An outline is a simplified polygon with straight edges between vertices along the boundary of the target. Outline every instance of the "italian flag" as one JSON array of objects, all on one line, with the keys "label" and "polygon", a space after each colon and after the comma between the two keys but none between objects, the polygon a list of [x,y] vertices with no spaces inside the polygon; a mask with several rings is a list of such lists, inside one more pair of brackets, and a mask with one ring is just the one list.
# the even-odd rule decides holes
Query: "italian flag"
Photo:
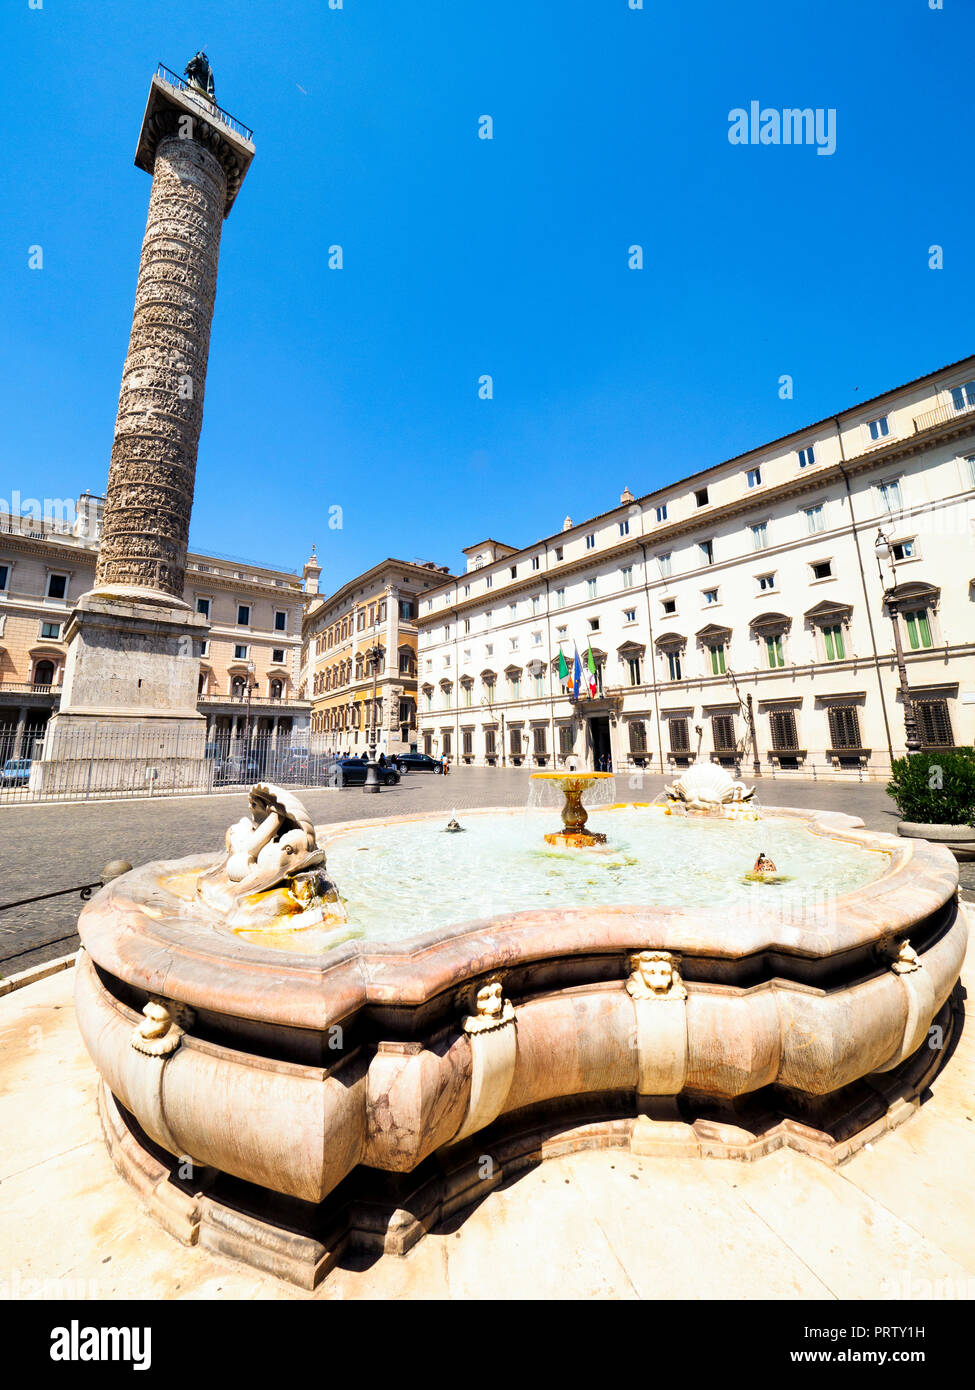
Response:
[{"label": "italian flag", "polygon": [[591,648],[591,644],[588,644],[586,662],[588,670],[588,680],[590,697],[594,699],[597,689],[596,664]]},{"label": "italian flag", "polygon": [[569,671],[567,662],[560,645],[558,657],[558,675],[560,682],[564,683],[568,679]]}]

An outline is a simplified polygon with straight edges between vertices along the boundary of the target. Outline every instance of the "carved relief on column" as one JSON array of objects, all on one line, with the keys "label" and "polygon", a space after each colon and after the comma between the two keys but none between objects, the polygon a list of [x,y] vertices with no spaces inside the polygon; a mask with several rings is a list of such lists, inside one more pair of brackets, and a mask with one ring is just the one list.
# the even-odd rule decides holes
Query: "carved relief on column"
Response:
[{"label": "carved relief on column", "polygon": [[95,585],[96,592],[123,586],[181,600],[217,273],[221,229],[227,197],[227,174],[219,159],[198,138],[182,139],[175,132],[159,137],[128,353],[123,371]]}]

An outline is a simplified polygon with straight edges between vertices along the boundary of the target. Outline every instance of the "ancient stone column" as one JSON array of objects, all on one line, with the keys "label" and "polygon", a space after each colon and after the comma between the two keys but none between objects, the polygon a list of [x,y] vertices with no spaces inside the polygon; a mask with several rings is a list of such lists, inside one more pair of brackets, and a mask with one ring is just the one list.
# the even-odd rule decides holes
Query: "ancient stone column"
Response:
[{"label": "ancient stone column", "polygon": [[159,76],[154,78],[135,163],[153,175],[129,346],[122,377],[94,593],[182,605],[186,551],[202,414],[222,222],[231,207],[254,151],[251,142],[226,124],[214,106],[193,89],[182,90]]},{"label": "ancient stone column", "polygon": [[248,131],[200,91],[162,67],[152,81],[134,163],[153,177],[128,350],[122,378],[94,587],[79,599],[66,628],[67,654],[60,708],[49,724],[33,782],[64,795],[93,787],[162,790],[207,785],[206,722],[197,707],[200,644],[210,630],[208,620],[190,609],[183,596],[187,544],[203,406],[221,231],[255,151]]}]

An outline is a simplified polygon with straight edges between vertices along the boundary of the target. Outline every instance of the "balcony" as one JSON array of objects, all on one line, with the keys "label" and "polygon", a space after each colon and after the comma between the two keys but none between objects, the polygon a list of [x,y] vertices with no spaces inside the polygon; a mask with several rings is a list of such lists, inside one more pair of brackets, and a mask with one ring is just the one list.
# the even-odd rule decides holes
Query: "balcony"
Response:
[{"label": "balcony", "polygon": [[[251,708],[274,708],[295,707],[310,708],[310,700],[296,695],[276,697],[252,695],[250,702]],[[200,707],[229,706],[236,708],[246,708],[248,704],[246,693],[242,696],[228,693],[211,693],[198,695],[197,702]],[[1,691],[7,687],[0,687]]]},{"label": "balcony", "polygon": [[959,409],[953,404],[944,404],[913,419],[915,432],[922,432],[940,425],[948,424],[957,419],[962,419],[968,417],[975,417],[975,402],[968,402]]},{"label": "balcony", "polygon": [[15,682],[2,682],[0,686],[0,700],[7,695],[17,698],[27,696],[38,696],[48,699],[60,699],[61,687],[53,684],[28,682],[21,683]]}]

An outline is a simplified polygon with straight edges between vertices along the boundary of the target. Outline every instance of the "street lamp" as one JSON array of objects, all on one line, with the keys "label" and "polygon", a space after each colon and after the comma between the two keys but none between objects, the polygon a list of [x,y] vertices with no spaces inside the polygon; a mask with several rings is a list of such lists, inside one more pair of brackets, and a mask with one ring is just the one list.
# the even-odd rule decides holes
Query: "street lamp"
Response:
[{"label": "street lamp", "polygon": [[247,710],[245,730],[245,772],[249,766],[251,746],[251,728],[252,724],[251,707],[251,701],[253,690],[257,687],[254,678],[255,664],[253,660],[248,660],[246,664],[247,676]]},{"label": "street lamp", "polygon": [[748,727],[753,756],[753,776],[758,777],[762,775],[760,758],[759,756],[752,693],[748,693],[745,701],[743,701],[735,674],[729,667],[726,674],[733,689],[740,709],[745,718]]},{"label": "street lamp", "polygon": [[[915,710],[909,687],[899,624],[899,602],[894,592],[896,585],[896,569],[892,549],[888,538],[879,527],[874,547],[878,567],[878,573],[883,590],[883,598],[892,622],[901,698],[903,704],[907,754],[911,754],[920,751],[921,747]],[[893,584],[890,589],[885,586],[882,564],[883,559],[889,560]]]},{"label": "street lamp", "polygon": [[[501,766],[506,767],[505,740],[505,717],[503,711],[499,711],[500,723],[501,755]],[[481,700],[482,707],[486,707],[492,718],[498,718],[494,711],[490,698],[484,695]]]},{"label": "street lamp", "polygon": [[376,707],[378,667],[384,655],[384,650],[378,640],[379,624],[375,623],[372,630],[374,644],[368,648],[365,654],[372,667],[373,679],[373,690],[369,750],[364,787],[364,791],[376,793],[380,791],[379,769],[376,761],[377,711]]}]

